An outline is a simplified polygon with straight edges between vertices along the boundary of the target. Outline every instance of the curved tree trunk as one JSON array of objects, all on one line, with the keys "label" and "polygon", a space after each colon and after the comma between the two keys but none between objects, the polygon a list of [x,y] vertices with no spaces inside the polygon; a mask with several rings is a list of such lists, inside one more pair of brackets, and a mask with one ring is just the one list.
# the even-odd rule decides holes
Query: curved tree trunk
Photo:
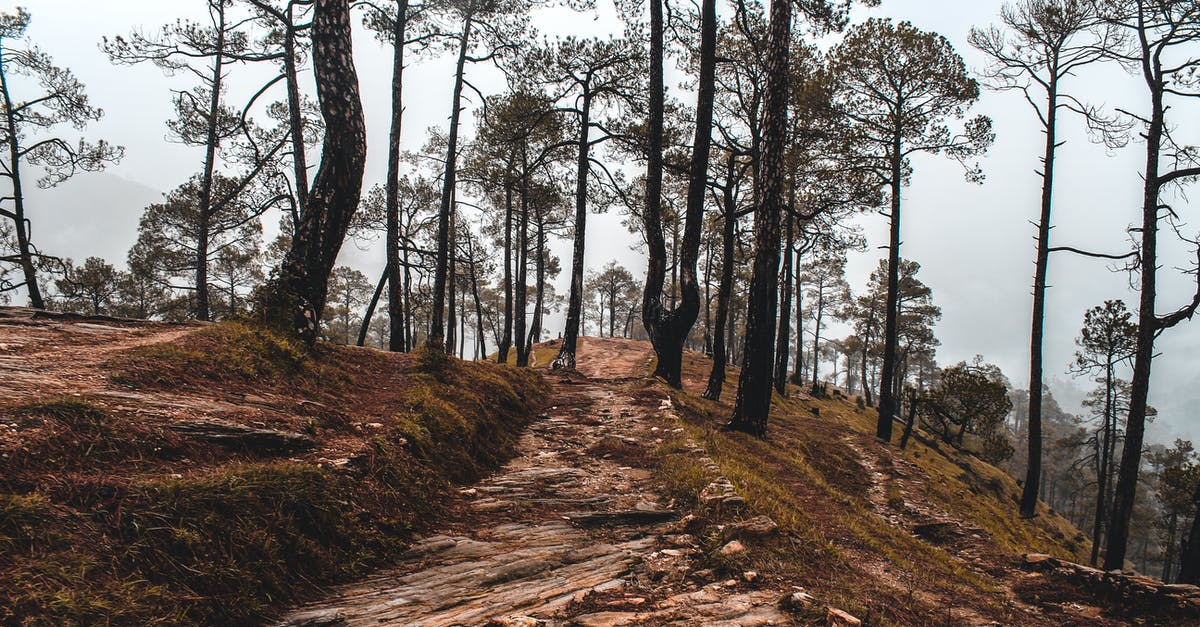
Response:
[{"label": "curved tree trunk", "polygon": [[290,320],[299,336],[310,342],[316,339],[318,322],[326,300],[328,279],[360,199],[366,145],[364,120],[352,52],[351,29],[348,4],[338,0],[316,0],[311,33],[313,45],[312,56],[319,103],[326,129],[322,150],[322,159],[311,189],[309,210],[298,223],[290,248],[283,261],[274,295],[265,312],[269,320],[280,323]]},{"label": "curved tree trunk", "polygon": [[[662,302],[662,285],[665,274],[658,268],[665,263],[665,252],[661,229],[661,172],[663,96],[662,55],[662,9],[660,0],[652,0],[651,87],[651,117],[651,151],[653,164],[648,165],[647,204],[645,222],[651,257],[643,303],[643,320],[657,357],[654,376],[662,378],[672,387],[681,388],[682,351],[687,338],[700,313],[700,296],[697,268],[702,227],[715,94],[716,38],[716,19],[715,0],[701,0],[701,36],[696,117],[682,244],[679,248],[677,268],[681,297],[678,306],[668,309]],[[655,178],[654,189],[650,189],[649,178]]]}]

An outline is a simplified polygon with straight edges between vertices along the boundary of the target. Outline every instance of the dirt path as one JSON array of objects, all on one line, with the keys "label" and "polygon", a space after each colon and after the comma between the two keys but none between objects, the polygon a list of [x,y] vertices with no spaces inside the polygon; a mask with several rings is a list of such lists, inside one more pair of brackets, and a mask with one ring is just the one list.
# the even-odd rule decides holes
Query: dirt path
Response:
[{"label": "dirt path", "polygon": [[520,440],[520,454],[492,477],[461,491],[451,507],[453,524],[415,544],[395,568],[370,580],[335,590],[325,599],[287,615],[282,625],[638,625],[671,624],[741,625],[790,624],[790,619],[776,607],[782,591],[754,588],[738,579],[711,583],[695,578],[699,540],[684,532],[671,503],[661,503],[646,465],[665,432],[675,429],[668,402],[649,397],[632,378],[646,366],[645,349],[631,350],[622,341],[586,339],[579,348],[584,376],[554,377],[553,404]]},{"label": "dirt path", "polygon": [[23,402],[39,398],[64,395],[113,396],[108,377],[107,360],[114,354],[134,347],[170,341],[201,328],[203,323],[178,324],[93,318],[48,313],[24,308],[2,308],[0,312],[0,378],[9,400]]}]

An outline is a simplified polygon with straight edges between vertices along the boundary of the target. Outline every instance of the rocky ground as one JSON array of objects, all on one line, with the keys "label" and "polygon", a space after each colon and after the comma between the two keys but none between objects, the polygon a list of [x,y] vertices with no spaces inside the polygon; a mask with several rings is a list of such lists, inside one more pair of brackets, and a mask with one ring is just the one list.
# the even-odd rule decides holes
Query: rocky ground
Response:
[{"label": "rocky ground", "polygon": [[[573,625],[590,626],[676,624],[731,625],[792,625],[792,616],[780,606],[780,600],[796,591],[756,585],[756,573],[748,572],[737,578],[713,581],[713,571],[702,568],[700,539],[689,533],[689,522],[671,502],[663,503],[648,464],[656,444],[681,431],[667,399],[646,389],[638,377],[645,370],[645,353],[627,350],[622,341],[587,338],[580,349],[589,356],[578,375],[554,377],[553,403],[520,441],[520,455],[483,482],[459,492],[454,525],[417,543],[397,567],[368,581],[335,590],[327,598],[289,614],[284,625]],[[774,531],[769,519],[753,519],[730,529],[724,552],[742,551],[741,541]],[[740,503],[730,485],[717,479],[705,497],[730,509]],[[693,447],[691,454],[703,456],[703,451]]]}]

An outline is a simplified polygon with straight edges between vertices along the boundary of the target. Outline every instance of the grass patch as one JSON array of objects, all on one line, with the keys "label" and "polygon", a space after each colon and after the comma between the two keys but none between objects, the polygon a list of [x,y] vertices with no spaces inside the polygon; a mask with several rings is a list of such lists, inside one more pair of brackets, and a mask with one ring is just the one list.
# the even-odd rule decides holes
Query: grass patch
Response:
[{"label": "grass patch", "polygon": [[299,390],[339,390],[351,382],[351,377],[343,370],[323,359],[313,359],[313,351],[319,356],[333,351],[332,347],[319,345],[311,350],[298,340],[277,334],[263,327],[244,322],[230,321],[209,326],[170,342],[147,345],[130,350],[114,359],[112,381],[117,384],[135,388],[163,389],[182,388],[186,389],[209,385],[266,387]]}]

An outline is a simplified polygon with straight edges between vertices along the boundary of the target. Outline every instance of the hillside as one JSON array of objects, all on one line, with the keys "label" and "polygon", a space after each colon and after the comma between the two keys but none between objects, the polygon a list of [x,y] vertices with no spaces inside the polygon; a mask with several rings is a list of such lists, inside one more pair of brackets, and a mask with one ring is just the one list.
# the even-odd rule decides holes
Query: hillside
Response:
[{"label": "hillside", "polygon": [[472,481],[511,455],[516,432],[533,417],[546,392],[535,375],[490,364],[463,363],[442,358],[321,345],[310,356],[300,347],[240,323],[178,325],[57,315],[5,307],[0,316],[0,524],[0,624],[70,625],[117,624],[239,624],[263,622],[282,605],[311,596],[318,585],[355,578],[393,560],[412,538],[444,513],[444,496],[454,482]]},{"label": "hillside", "polygon": [[699,398],[710,362],[688,353],[682,392],[647,378],[653,359],[647,343],[584,337],[578,374],[544,371],[556,343],[537,345],[533,370],[319,344],[312,353],[242,323],[176,325],[56,315],[0,308],[0,461],[0,624],[85,624],[493,625],[840,624],[895,625],[1062,625],[1179,624],[1197,620],[1193,589],[1073,567],[1088,551],[1086,537],[1050,510],[1027,522],[1016,518],[1017,485],[1000,470],[920,436],[905,452],[873,440],[873,413],[846,398],[812,399],[794,386],[776,402],[766,441],[722,430],[737,386],[733,368],[721,404]]}]

